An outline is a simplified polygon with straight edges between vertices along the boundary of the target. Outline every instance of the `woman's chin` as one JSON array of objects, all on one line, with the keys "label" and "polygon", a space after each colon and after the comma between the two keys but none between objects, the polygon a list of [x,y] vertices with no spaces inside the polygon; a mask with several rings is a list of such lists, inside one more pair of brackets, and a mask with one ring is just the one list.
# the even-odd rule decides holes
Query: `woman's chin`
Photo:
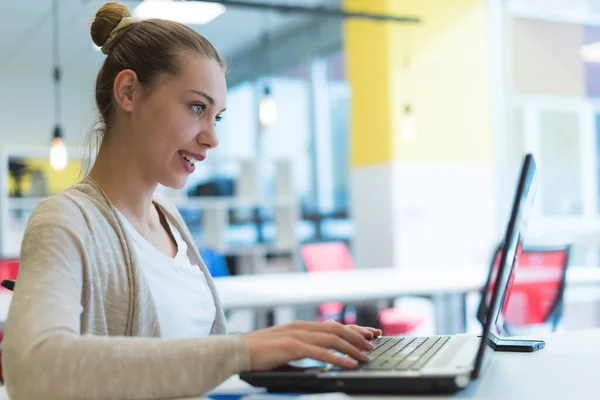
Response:
[{"label": "woman's chin", "polygon": [[186,184],[187,180],[187,176],[185,177],[173,177],[167,181],[163,182],[160,182],[161,185],[175,190],[179,190],[184,188]]}]

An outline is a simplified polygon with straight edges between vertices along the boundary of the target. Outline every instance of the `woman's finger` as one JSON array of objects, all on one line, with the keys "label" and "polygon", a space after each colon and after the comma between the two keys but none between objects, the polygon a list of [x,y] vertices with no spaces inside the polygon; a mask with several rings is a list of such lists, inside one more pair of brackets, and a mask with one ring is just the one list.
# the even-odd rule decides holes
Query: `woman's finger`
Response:
[{"label": "woman's finger", "polygon": [[335,334],[318,332],[300,331],[291,333],[292,337],[303,342],[319,346],[327,349],[331,349],[347,355],[360,362],[368,362],[368,356],[359,349],[350,343]]},{"label": "woman's finger", "polygon": [[330,363],[345,368],[351,369],[357,367],[358,363],[354,358],[338,355],[322,347],[300,341],[297,342],[296,354],[301,354],[301,358],[309,358],[327,363]]},{"label": "woman's finger", "polygon": [[287,325],[287,329],[294,330],[302,330],[314,332],[318,332],[333,333],[354,345],[356,347],[363,350],[371,350],[372,346],[363,335],[350,328],[332,320],[324,322],[298,321]]},{"label": "woman's finger", "polygon": [[372,346],[366,338],[362,334],[347,326],[339,323],[335,321],[326,321],[319,326],[320,330],[322,331],[336,334],[360,349],[367,350],[371,350]]},{"label": "woman's finger", "polygon": [[366,340],[370,340],[374,338],[375,334],[374,332],[368,329],[367,328],[352,324],[353,325],[347,325],[349,328],[364,336]]},{"label": "woman's finger", "polygon": [[383,333],[381,329],[369,327],[362,327],[364,328],[371,332],[375,337],[382,336]]}]

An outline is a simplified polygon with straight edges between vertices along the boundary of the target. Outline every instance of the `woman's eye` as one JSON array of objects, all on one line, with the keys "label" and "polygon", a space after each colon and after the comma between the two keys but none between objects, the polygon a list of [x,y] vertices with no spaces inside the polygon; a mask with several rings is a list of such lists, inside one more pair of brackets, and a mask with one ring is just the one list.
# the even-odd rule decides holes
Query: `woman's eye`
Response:
[{"label": "woman's eye", "polygon": [[223,118],[223,116],[221,115],[216,115],[213,124],[216,128],[217,123],[221,121]]},{"label": "woman's eye", "polygon": [[196,114],[199,115],[202,111],[206,110],[204,109],[207,107],[202,104],[192,104],[191,107],[192,111]]}]

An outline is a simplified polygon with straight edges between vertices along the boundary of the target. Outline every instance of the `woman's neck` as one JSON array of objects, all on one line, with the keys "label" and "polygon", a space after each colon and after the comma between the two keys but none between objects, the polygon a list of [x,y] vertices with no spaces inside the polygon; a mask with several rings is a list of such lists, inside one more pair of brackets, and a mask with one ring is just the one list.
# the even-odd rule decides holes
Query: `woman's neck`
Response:
[{"label": "woman's neck", "polygon": [[153,206],[152,200],[157,184],[144,175],[143,163],[138,159],[131,157],[132,152],[128,151],[127,147],[123,145],[113,144],[103,141],[89,176],[97,182],[116,208],[130,220],[134,220],[138,223],[149,227],[155,225],[155,219],[156,211]]}]

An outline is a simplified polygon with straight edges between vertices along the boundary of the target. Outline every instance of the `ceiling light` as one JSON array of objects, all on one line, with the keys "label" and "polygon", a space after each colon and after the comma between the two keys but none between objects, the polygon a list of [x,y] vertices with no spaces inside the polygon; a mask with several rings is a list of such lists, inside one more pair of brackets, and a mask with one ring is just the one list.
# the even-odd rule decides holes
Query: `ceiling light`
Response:
[{"label": "ceiling light", "polygon": [[276,104],[271,94],[269,86],[265,86],[264,95],[259,105],[259,119],[262,125],[266,126],[274,124],[277,118],[277,109]]},{"label": "ceiling light", "polygon": [[585,62],[590,63],[600,63],[600,42],[595,42],[581,46],[580,51],[582,57]]},{"label": "ceiling light", "polygon": [[600,26],[600,17],[590,6],[592,2],[584,5],[585,1],[563,1],[535,0],[510,0],[507,2],[509,15],[520,18],[544,20],[549,21],[570,23],[574,24]]},{"label": "ceiling light", "polygon": [[54,130],[52,143],[50,148],[49,157],[50,164],[53,169],[57,171],[61,171],[65,169],[68,163],[68,154],[66,146],[64,142],[61,129],[59,125],[57,125]]},{"label": "ceiling light", "polygon": [[405,107],[405,112],[403,117],[401,123],[400,133],[402,138],[406,140],[411,140],[415,137],[417,132],[417,128],[416,121],[413,114],[412,114],[410,105],[408,103]]},{"label": "ceiling light", "polygon": [[138,5],[134,10],[133,15],[140,19],[144,19],[157,18],[170,20],[186,24],[207,24],[225,12],[226,8],[222,5],[217,3],[209,3],[197,1],[150,0],[145,0]]},{"label": "ceiling light", "polygon": [[55,126],[52,137],[52,142],[49,153],[49,159],[51,167],[57,171],[61,171],[65,169],[68,163],[68,155],[66,146],[64,140],[60,122],[61,118],[61,99],[60,95],[61,83],[61,69],[59,65],[59,55],[60,51],[59,44],[59,0],[54,0],[52,10],[52,39],[54,72],[53,76],[54,88],[54,104]]}]

